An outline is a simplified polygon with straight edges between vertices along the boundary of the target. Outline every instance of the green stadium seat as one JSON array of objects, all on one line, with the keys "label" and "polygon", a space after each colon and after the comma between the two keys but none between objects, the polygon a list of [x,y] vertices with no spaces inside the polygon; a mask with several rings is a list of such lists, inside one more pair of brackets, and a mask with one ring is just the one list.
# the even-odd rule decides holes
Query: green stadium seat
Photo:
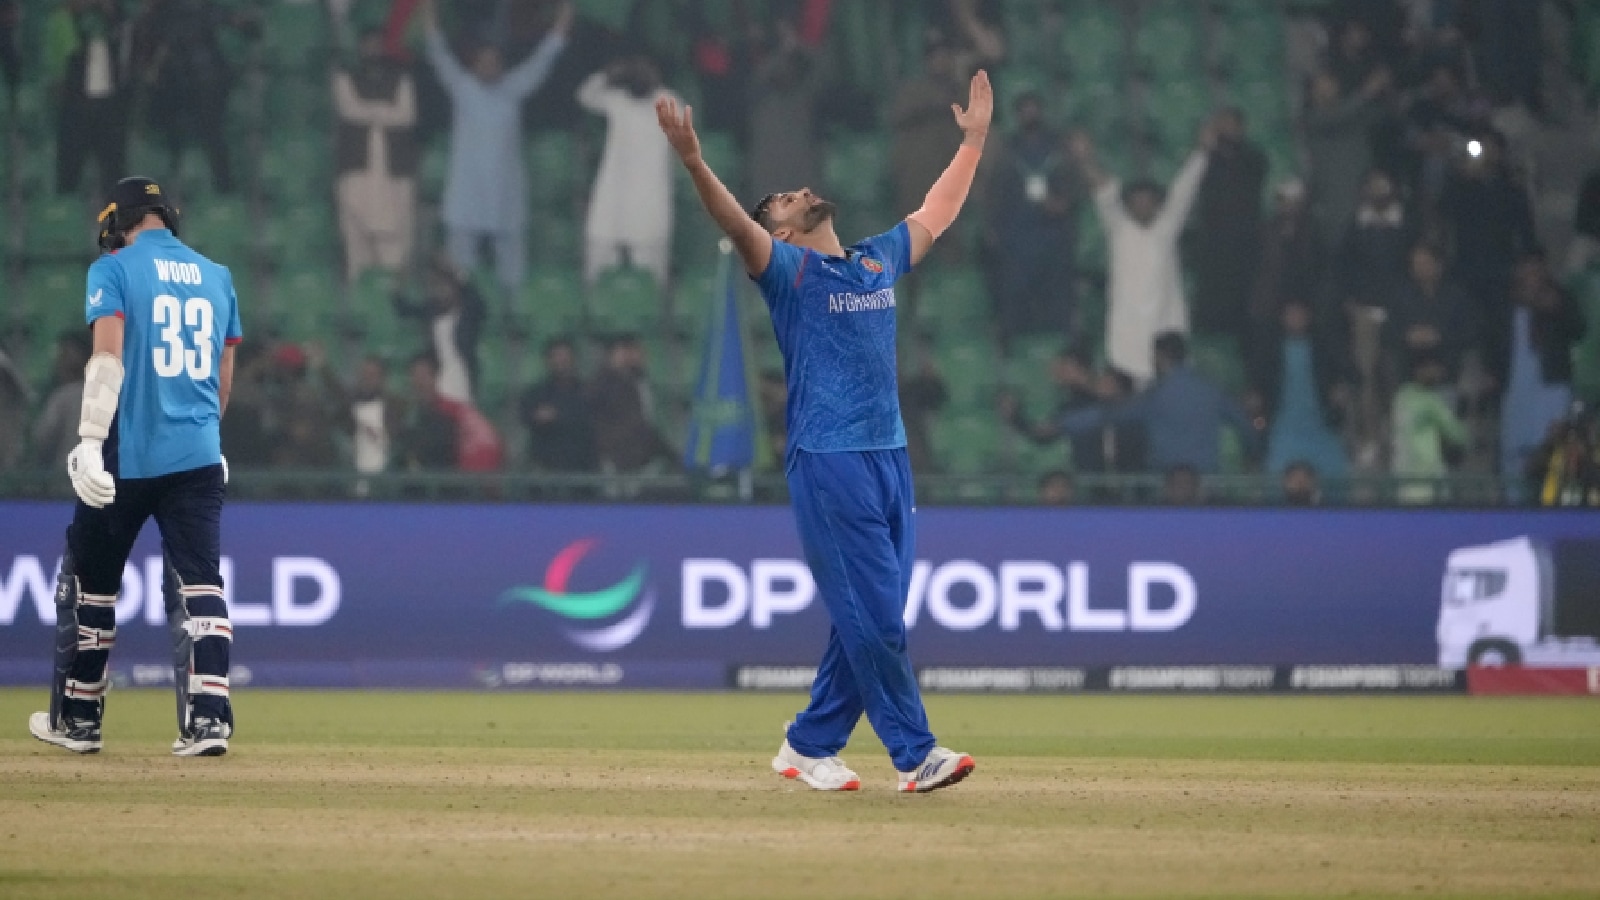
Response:
[{"label": "green stadium seat", "polygon": [[526,281],[522,289],[513,300],[514,310],[533,323],[536,336],[543,338],[559,334],[569,334],[581,330],[585,321],[584,290],[581,279],[576,271],[569,269],[545,268],[537,271]]},{"label": "green stadium seat", "polygon": [[1165,3],[1147,6],[1134,37],[1134,50],[1140,65],[1144,70],[1167,78],[1199,70],[1204,35],[1198,4],[1186,2],[1181,4]]},{"label": "green stadium seat", "polygon": [[307,265],[328,266],[339,257],[341,246],[331,202],[324,201],[291,204],[276,208],[262,229],[263,240],[273,255],[277,265],[289,267]]},{"label": "green stadium seat", "polygon": [[186,242],[213,261],[229,267],[242,268],[249,263],[254,231],[245,202],[241,197],[213,195],[202,202],[181,206],[183,232]]},{"label": "green stadium seat", "polygon": [[[49,97],[43,79],[34,80],[25,78],[16,86],[14,109],[17,123],[25,136],[37,138],[53,133],[53,103]],[[54,156],[53,152],[47,158],[53,161]]]},{"label": "green stadium seat", "polygon": [[1047,66],[1060,61],[1060,56],[1049,42],[1051,35],[1049,30],[1045,25],[1042,4],[1015,0],[1002,5],[1003,25],[1006,39],[1009,65],[1013,67],[1032,65]]},{"label": "green stadium seat", "polygon": [[949,473],[959,475],[981,475],[994,471],[998,448],[999,426],[994,416],[968,415],[941,416],[933,422],[933,441],[935,454]]},{"label": "green stadium seat", "polygon": [[1190,339],[1191,348],[1190,355],[1195,369],[1218,383],[1226,391],[1235,395],[1244,391],[1246,380],[1242,360],[1242,353],[1236,339],[1232,336],[1208,334],[1193,334]]},{"label": "green stadium seat", "polygon": [[1218,56],[1218,61],[1235,73],[1263,76],[1281,72],[1285,47],[1282,12],[1256,0],[1239,0],[1224,4],[1215,20],[1214,43]]},{"label": "green stadium seat", "polygon": [[299,70],[312,68],[323,61],[323,55],[328,52],[331,28],[322,4],[313,2],[286,2],[280,1],[266,5],[267,12],[263,22],[262,39],[263,47],[269,61],[284,69]]},{"label": "green stadium seat", "polygon": [[321,195],[328,196],[331,191],[332,150],[325,140],[305,135],[283,136],[264,147],[261,162],[260,173],[263,187],[273,196],[281,201],[300,201]]},{"label": "green stadium seat", "polygon": [[1063,87],[1047,93],[1046,100],[1052,114],[1067,126],[1085,128],[1098,144],[1103,155],[1128,143],[1121,139],[1121,131],[1127,120],[1126,106],[1120,77],[1100,79],[1077,76]]},{"label": "green stadium seat", "polygon": [[1000,371],[998,350],[991,340],[968,337],[942,344],[938,348],[939,364],[950,395],[950,407],[957,412],[979,412],[993,409]]},{"label": "green stadium seat", "polygon": [[19,308],[26,310],[28,328],[36,337],[35,346],[46,346],[60,333],[84,326],[86,309],[84,295],[87,275],[85,266],[57,264],[33,266],[28,273],[19,297]]},{"label": "green stadium seat", "polygon": [[582,224],[574,221],[567,210],[557,212],[535,214],[527,229],[527,236],[530,246],[530,258],[536,266],[545,267],[572,268],[580,265],[582,256]]},{"label": "green stadium seat", "polygon": [[29,203],[25,231],[25,250],[31,256],[61,260],[80,259],[87,263],[94,258],[97,229],[93,212],[76,196],[58,196],[46,193]]},{"label": "green stadium seat", "polygon": [[658,336],[644,335],[641,342],[646,360],[646,370],[651,383],[664,389],[676,396],[687,396],[687,392],[693,388],[693,381],[698,371],[701,349],[698,343],[693,344],[687,354],[679,354],[671,341]]},{"label": "green stadium seat", "polygon": [[1211,113],[1213,105],[1207,86],[1199,78],[1181,78],[1176,80],[1160,82],[1152,85],[1147,100],[1148,123],[1153,135],[1168,152],[1184,155],[1193,147],[1201,124]]},{"label": "green stadium seat", "polygon": [[1042,445],[1038,445],[1026,440],[1021,440],[1017,450],[1017,468],[1020,473],[1030,478],[1036,479],[1049,472],[1058,470],[1073,471],[1073,464],[1070,441],[1060,440]]},{"label": "green stadium seat", "polygon": [[507,341],[500,335],[491,335],[481,341],[478,348],[478,368],[477,379],[473,386],[473,400],[480,409],[494,410],[504,402],[514,387],[510,375]]},{"label": "green stadium seat", "polygon": [[527,154],[530,194],[535,207],[549,207],[564,211],[570,206],[578,186],[578,156],[571,132],[563,130],[540,131],[527,141]]},{"label": "green stadium seat", "polygon": [[[827,190],[843,207],[855,209],[877,208],[884,199],[886,151],[889,141],[886,136],[875,134],[840,134],[826,144],[823,176]],[[822,190],[821,186],[809,186],[816,190]]]},{"label": "green stadium seat", "polygon": [[[720,294],[716,293],[720,286],[716,269],[700,269],[688,273],[678,278],[673,291],[670,319],[677,333],[696,338],[705,331],[711,311],[718,308]],[[741,315],[748,327],[765,321],[765,311],[759,309],[759,298],[752,299],[752,291],[740,290]]]},{"label": "green stadium seat", "polygon": [[602,273],[590,293],[590,307],[594,324],[602,331],[645,331],[657,327],[662,319],[663,309],[660,290],[649,272],[629,267],[623,267]]},{"label": "green stadium seat", "polygon": [[1245,115],[1252,131],[1258,134],[1288,130],[1290,121],[1289,90],[1281,76],[1277,78],[1237,79],[1226,89],[1232,103],[1238,106]]},{"label": "green stadium seat", "polygon": [[346,292],[350,318],[361,330],[368,349],[392,356],[398,354],[402,346],[409,346],[413,337],[394,309],[392,299],[398,277],[389,272],[373,269],[362,273]]},{"label": "green stadium seat", "polygon": [[1124,23],[1118,8],[1098,3],[1078,3],[1068,10],[1062,36],[1061,51],[1076,81],[1083,83],[1092,82],[1108,82],[1117,80],[1123,68],[1125,59],[1125,36]]},{"label": "green stadium seat", "polygon": [[681,176],[677,188],[678,199],[675,211],[674,240],[674,259],[678,267],[683,270],[704,269],[715,265],[719,244],[723,237],[722,233],[701,207],[695,197],[693,188],[686,176]]},{"label": "green stadium seat", "polygon": [[291,340],[327,342],[333,333],[330,325],[341,295],[340,280],[333,269],[313,266],[297,266],[280,271],[272,288],[271,323],[281,337]]},{"label": "green stadium seat", "polygon": [[989,318],[989,303],[980,272],[975,267],[951,267],[928,273],[921,279],[917,301],[918,324],[941,334],[970,333],[970,329],[983,326]]},{"label": "green stadium seat", "polygon": [[170,167],[171,158],[166,148],[151,136],[142,135],[136,132],[129,137],[127,156],[129,171],[148,173],[162,173],[163,177]]},{"label": "green stadium seat", "polygon": [[700,132],[702,157],[725,184],[740,184],[742,175],[742,156],[738,148],[738,142],[731,132],[713,130]]},{"label": "green stadium seat", "polygon": [[421,198],[436,199],[442,196],[444,184],[448,172],[449,158],[448,140],[441,139],[432,142],[424,148],[419,164],[418,175],[418,190]]}]

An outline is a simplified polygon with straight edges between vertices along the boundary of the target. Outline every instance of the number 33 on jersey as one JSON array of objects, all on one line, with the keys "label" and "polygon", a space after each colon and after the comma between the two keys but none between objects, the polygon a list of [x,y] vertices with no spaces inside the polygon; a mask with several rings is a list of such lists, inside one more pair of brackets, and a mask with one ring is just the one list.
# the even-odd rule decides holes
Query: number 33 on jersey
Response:
[{"label": "number 33 on jersey", "polygon": [[100,258],[89,268],[85,317],[90,326],[100,317],[116,315],[125,321],[123,356],[125,375],[116,421],[106,446],[107,468],[122,478],[147,478],[220,463],[220,359],[224,346],[238,343],[242,337],[237,297],[229,270],[192,251],[164,228],[142,231],[131,245]]}]

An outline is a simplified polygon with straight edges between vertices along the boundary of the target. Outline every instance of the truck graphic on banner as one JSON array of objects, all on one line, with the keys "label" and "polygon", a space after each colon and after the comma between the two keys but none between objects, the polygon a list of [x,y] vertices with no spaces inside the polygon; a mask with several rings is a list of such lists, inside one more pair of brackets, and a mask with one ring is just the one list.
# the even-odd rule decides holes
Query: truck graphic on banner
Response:
[{"label": "truck graphic on banner", "polygon": [[1440,668],[1519,665],[1552,668],[1600,666],[1600,541],[1578,540],[1541,541],[1525,536],[1489,544],[1460,548],[1448,554],[1437,631]]}]

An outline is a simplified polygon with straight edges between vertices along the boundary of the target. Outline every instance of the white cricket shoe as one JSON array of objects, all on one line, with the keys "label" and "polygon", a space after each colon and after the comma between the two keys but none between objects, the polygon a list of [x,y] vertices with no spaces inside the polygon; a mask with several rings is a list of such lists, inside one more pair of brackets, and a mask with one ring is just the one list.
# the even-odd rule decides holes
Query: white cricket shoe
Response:
[{"label": "white cricket shoe", "polygon": [[196,717],[189,726],[188,732],[175,740],[172,746],[173,755],[184,757],[210,757],[221,756],[227,753],[233,727],[218,719],[207,717]]},{"label": "white cricket shoe", "polygon": [[786,778],[799,780],[816,790],[827,791],[856,791],[860,789],[861,783],[858,775],[847,767],[839,757],[817,758],[807,757],[795,751],[786,738],[777,755],[772,761],[773,770]]},{"label": "white cricket shoe", "polygon": [[912,772],[899,772],[898,787],[899,792],[926,792],[956,784],[975,771],[975,763],[972,756],[936,746],[928,755],[922,764]]},{"label": "white cricket shoe", "polygon": [[33,736],[39,740],[79,754],[92,754],[102,750],[101,730],[99,723],[91,720],[66,719],[64,731],[51,728],[49,713],[43,711],[31,713],[29,720],[29,729]]}]

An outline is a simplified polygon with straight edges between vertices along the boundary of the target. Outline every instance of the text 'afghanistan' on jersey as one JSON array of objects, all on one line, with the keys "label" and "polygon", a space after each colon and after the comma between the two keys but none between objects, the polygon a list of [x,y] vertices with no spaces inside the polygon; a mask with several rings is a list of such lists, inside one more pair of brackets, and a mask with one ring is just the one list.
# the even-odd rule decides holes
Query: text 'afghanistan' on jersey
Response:
[{"label": "text 'afghanistan' on jersey", "polygon": [[890,231],[850,246],[844,258],[831,257],[774,239],[769,266],[756,280],[768,308],[785,366],[788,390],[787,417],[789,459],[797,449],[812,452],[864,451],[899,448],[906,445],[897,389],[895,281],[911,270],[909,228],[903,221]]}]

